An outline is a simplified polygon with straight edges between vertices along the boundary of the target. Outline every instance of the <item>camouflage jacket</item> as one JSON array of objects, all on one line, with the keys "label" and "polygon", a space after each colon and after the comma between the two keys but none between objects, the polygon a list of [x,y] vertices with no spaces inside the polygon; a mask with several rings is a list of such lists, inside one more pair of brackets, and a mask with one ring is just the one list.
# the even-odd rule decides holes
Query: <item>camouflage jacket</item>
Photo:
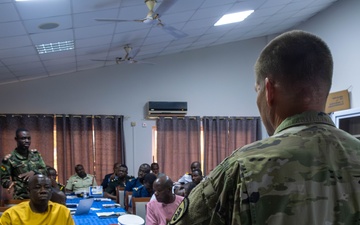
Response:
[{"label": "camouflage jacket", "polygon": [[299,225],[348,224],[360,224],[360,141],[349,134],[336,128],[329,116],[324,113],[312,112],[308,112],[287,118],[281,123],[272,137],[253,143],[235,151],[212,171],[206,180],[193,189],[188,198],[183,201],[175,212],[169,224],[186,225],[190,224],[217,225],[229,224],[254,225],[270,225],[293,224]]},{"label": "camouflage jacket", "polygon": [[10,154],[6,155],[2,161],[0,171],[1,183],[4,188],[8,188],[11,180],[15,182],[13,196],[14,199],[25,199],[29,198],[27,187],[27,182],[17,176],[21,174],[28,172],[33,171],[37,174],[40,173],[46,175],[46,166],[40,154],[36,149],[31,149],[33,150],[29,150],[28,157],[23,157],[22,155],[18,154],[16,150],[12,151]]}]

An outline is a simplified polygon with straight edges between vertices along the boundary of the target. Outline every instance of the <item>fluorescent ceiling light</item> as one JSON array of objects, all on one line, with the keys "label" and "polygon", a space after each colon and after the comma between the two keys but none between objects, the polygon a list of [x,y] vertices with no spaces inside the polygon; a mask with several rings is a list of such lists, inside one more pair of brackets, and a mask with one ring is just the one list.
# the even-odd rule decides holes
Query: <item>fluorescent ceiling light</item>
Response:
[{"label": "fluorescent ceiling light", "polygon": [[39,54],[43,54],[47,53],[58,52],[62,51],[73,50],[74,48],[74,42],[72,39],[71,41],[67,41],[59,42],[44,44],[36,45],[36,48]]},{"label": "fluorescent ceiling light", "polygon": [[215,26],[223,25],[237,22],[241,22],[242,21],[246,18],[255,11],[253,10],[247,10],[249,11],[244,11],[236,13],[228,14],[225,15],[220,18],[214,25]]}]

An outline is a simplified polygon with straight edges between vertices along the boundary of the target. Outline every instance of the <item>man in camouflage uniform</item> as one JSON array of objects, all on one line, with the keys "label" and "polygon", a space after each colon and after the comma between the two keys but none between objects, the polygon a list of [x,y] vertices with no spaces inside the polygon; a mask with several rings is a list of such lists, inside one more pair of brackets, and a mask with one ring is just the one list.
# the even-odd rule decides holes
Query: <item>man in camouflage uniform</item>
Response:
[{"label": "man in camouflage uniform", "polygon": [[6,188],[10,191],[12,187],[14,187],[13,198],[16,199],[29,199],[29,194],[27,190],[28,182],[29,178],[36,174],[42,174],[46,175],[46,166],[39,152],[35,149],[29,149],[31,142],[31,137],[29,131],[22,128],[16,129],[16,134],[15,139],[17,143],[17,148],[10,153],[11,154],[6,155],[2,161],[0,169],[1,183],[3,188]]},{"label": "man in camouflage uniform", "polygon": [[264,225],[269,224],[273,225],[344,224],[360,224],[360,141],[344,131],[337,129],[329,116],[323,112],[331,85],[333,65],[330,50],[322,40],[314,35],[300,31],[291,31],[279,36],[269,43],[262,52],[255,65],[256,80],[257,104],[264,124],[270,137],[243,147],[237,150],[213,170],[206,179],[194,188],[187,199],[183,201],[171,219],[170,224],[185,225],[206,225],[239,224],[244,225],[255,224]]}]

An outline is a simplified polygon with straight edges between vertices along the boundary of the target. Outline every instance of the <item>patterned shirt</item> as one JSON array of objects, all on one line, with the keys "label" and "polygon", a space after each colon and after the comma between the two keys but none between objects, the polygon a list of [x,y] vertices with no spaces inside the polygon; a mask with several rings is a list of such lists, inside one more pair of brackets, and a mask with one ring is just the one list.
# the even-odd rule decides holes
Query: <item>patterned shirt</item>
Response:
[{"label": "patterned shirt", "polygon": [[11,154],[6,155],[2,161],[0,171],[1,183],[4,188],[8,188],[11,181],[15,182],[14,188],[13,199],[28,199],[29,195],[27,189],[28,183],[22,179],[18,177],[21,174],[33,171],[37,174],[41,173],[42,174],[46,175],[46,166],[40,154],[36,149],[32,149],[28,151],[27,158],[21,155],[15,150],[10,153]]},{"label": "patterned shirt", "polygon": [[189,200],[185,199],[178,208],[170,223],[179,225],[198,224],[211,225],[236,224],[247,225],[254,224],[265,225],[294,224],[298,225],[319,224],[360,224],[360,141],[349,134],[335,127],[330,117],[324,113],[318,112],[306,112],[285,119],[276,130],[272,137],[253,143],[235,151],[211,172],[205,181],[196,186],[189,195]]}]

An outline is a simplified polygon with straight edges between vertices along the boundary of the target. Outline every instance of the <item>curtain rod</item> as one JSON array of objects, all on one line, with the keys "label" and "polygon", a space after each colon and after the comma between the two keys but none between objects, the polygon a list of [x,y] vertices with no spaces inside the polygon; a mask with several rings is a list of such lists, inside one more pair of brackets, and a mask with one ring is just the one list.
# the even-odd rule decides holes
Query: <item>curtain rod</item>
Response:
[{"label": "curtain rod", "polygon": [[[74,115],[64,114],[66,115],[60,114],[0,114],[0,117],[5,117],[9,115],[11,115],[13,117],[25,117],[23,116],[32,117],[38,117],[40,116],[45,117],[49,116],[47,117],[68,117],[72,116],[77,118],[80,117],[85,116],[91,118],[100,118],[101,116],[105,116],[105,118],[115,118],[115,116],[113,115]],[[129,118],[131,117],[127,117],[123,116],[124,118]],[[123,115],[116,115],[118,116],[122,116]]]},{"label": "curtain rod", "polygon": [[[219,116],[220,117],[212,116],[202,116],[204,117],[199,117],[201,120],[206,118],[213,119],[218,119],[223,120],[227,119],[234,118],[237,120],[251,120],[256,119],[261,117],[242,117],[230,116],[226,117],[222,116],[223,117]],[[184,119],[186,118],[195,119],[198,117],[192,116],[187,116],[183,117],[177,117],[177,119]],[[166,119],[173,119],[173,117],[163,117]]]}]

